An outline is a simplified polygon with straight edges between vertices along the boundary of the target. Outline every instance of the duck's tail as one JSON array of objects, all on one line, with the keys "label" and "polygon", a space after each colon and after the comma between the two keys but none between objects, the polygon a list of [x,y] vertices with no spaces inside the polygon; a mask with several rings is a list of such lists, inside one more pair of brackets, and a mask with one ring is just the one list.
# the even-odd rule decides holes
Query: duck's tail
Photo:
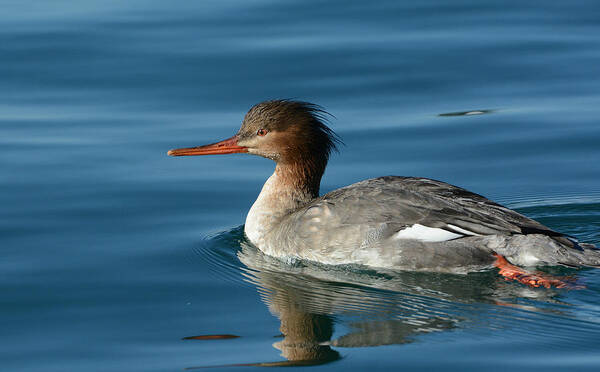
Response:
[{"label": "duck's tail", "polygon": [[600,250],[594,244],[582,243],[573,238],[565,236],[550,236],[539,234],[531,234],[529,235],[515,235],[502,238],[502,244],[497,245],[494,250],[497,253],[506,257],[512,264],[523,266],[556,265],[561,265],[575,267],[587,266],[592,267],[600,267]]},{"label": "duck's tail", "polygon": [[569,249],[569,255],[566,256],[571,259],[564,262],[558,260],[558,263],[568,266],[579,266],[600,267],[600,250],[594,244],[584,243],[580,243],[575,241],[573,248]]}]

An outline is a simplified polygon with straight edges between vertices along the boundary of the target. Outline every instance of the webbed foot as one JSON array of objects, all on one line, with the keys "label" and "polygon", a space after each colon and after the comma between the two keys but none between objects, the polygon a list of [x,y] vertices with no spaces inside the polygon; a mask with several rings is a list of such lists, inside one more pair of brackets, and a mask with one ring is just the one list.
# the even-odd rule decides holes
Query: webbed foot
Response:
[{"label": "webbed foot", "polygon": [[494,264],[499,270],[499,274],[504,277],[505,280],[514,280],[526,285],[533,287],[542,287],[549,288],[553,287],[557,288],[574,289],[582,289],[586,287],[569,281],[568,278],[558,278],[540,272],[534,273],[529,272],[524,269],[509,263],[504,256],[495,253],[496,260]]}]

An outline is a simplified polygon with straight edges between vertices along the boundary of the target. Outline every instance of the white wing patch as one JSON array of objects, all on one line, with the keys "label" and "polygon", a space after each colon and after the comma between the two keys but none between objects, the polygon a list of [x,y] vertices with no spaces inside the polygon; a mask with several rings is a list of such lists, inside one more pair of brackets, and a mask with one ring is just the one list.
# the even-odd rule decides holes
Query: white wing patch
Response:
[{"label": "white wing patch", "polygon": [[479,236],[481,235],[464,229],[454,225],[450,224],[448,224],[447,227],[461,234],[473,236]]},{"label": "white wing patch", "polygon": [[[440,228],[433,228],[418,224],[415,224],[402,230],[393,235],[393,239],[408,239],[419,240],[425,242],[438,242],[450,240],[458,238],[464,236],[463,234],[454,233]],[[468,234],[472,235],[473,233]]]}]

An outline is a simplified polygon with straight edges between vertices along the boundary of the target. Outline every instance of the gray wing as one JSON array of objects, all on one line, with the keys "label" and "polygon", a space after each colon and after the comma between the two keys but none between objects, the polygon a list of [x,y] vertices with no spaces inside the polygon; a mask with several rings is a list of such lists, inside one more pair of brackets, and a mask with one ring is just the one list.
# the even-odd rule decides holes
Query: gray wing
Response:
[{"label": "gray wing", "polygon": [[505,207],[491,201],[482,196],[443,182],[422,178],[388,176],[364,181],[333,191],[319,198],[301,210],[294,213],[292,226],[306,239],[319,240],[319,235],[341,242],[363,244],[365,236],[373,236],[373,239],[383,239],[416,224],[432,228],[442,229],[457,234],[459,238],[464,236],[483,235],[540,234],[551,236],[565,244],[573,245],[565,236],[535,221]]}]

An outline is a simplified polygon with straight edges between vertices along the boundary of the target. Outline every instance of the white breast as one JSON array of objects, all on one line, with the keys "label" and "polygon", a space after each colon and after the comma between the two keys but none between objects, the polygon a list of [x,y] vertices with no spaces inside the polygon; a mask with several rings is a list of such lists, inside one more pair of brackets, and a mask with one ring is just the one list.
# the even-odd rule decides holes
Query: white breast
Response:
[{"label": "white breast", "polygon": [[258,197],[252,206],[247,216],[245,223],[245,232],[250,241],[262,250],[264,241],[264,237],[267,231],[271,226],[274,215],[273,210],[273,205],[274,201],[273,195],[275,192],[275,178],[273,174],[265,183]]}]

